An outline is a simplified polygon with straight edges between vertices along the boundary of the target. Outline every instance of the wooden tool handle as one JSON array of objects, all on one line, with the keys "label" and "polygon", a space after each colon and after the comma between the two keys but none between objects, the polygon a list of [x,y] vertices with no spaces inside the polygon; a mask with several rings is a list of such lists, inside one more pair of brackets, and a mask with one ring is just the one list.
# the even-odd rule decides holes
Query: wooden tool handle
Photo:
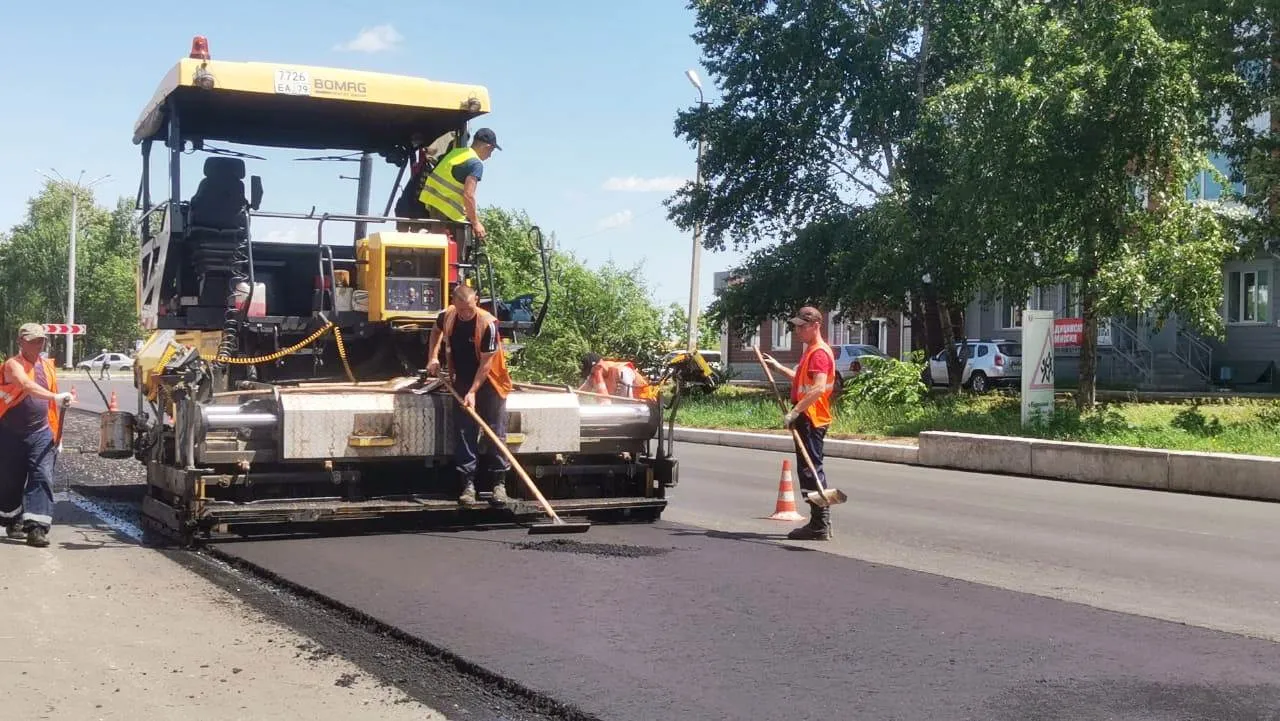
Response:
[{"label": "wooden tool handle", "polygon": [[500,439],[472,407],[466,405],[463,399],[450,384],[445,383],[446,386],[459,405],[471,416],[502,453],[551,518],[557,523],[561,522],[554,510],[527,474],[504,442]]}]

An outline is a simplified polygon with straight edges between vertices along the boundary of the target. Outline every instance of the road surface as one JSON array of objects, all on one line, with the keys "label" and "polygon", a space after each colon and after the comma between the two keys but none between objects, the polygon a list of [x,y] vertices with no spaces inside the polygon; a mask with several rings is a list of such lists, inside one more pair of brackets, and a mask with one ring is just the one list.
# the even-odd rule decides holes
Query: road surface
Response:
[{"label": "road surface", "polygon": [[781,454],[681,444],[682,481],[665,521],[653,526],[598,526],[580,537],[529,537],[518,531],[435,533],[229,543],[220,549],[459,654],[516,681],[604,719],[1232,719],[1280,719],[1280,645],[1269,639],[1280,638],[1280,505],[839,460],[829,463],[829,476],[852,500],[834,511],[838,539],[828,545],[780,540],[791,525],[761,519],[773,511]]}]

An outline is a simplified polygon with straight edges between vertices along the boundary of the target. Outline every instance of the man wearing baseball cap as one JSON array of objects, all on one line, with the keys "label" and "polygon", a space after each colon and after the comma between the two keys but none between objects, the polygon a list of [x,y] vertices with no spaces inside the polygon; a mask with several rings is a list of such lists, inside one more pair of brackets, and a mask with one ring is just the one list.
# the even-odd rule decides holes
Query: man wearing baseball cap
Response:
[{"label": "man wearing baseball cap", "polygon": [[[470,146],[457,148],[445,154],[424,181],[419,199],[426,208],[429,218],[456,223],[470,223],[471,236],[480,241],[485,240],[486,230],[478,216],[476,196],[476,188],[483,176],[484,164],[495,150],[501,149],[493,129],[481,128],[474,133]],[[466,258],[469,244],[465,240],[459,243],[462,258]]]},{"label": "man wearing baseball cap", "polygon": [[18,329],[19,353],[0,365],[0,519],[12,539],[25,537],[29,546],[42,547],[50,545],[47,536],[52,523],[53,507],[53,470],[64,409],[71,403],[71,394],[58,392],[54,362],[40,355],[45,349],[46,335],[41,325],[27,322]]},{"label": "man wearing baseball cap", "polygon": [[[823,315],[816,307],[804,306],[788,321],[796,336],[805,346],[804,354],[795,369],[784,366],[770,356],[764,355],[765,361],[782,373],[793,379],[791,395],[793,406],[784,418],[783,427],[794,428],[817,473],[816,478],[803,459],[799,446],[796,450],[801,489],[819,492],[818,479],[826,486],[826,479],[823,467],[824,438],[832,420],[831,397],[834,391],[835,361],[833,352],[822,336]],[[829,540],[831,536],[830,506],[819,507],[810,503],[811,514],[809,523],[790,532],[788,538],[796,540]]]}]

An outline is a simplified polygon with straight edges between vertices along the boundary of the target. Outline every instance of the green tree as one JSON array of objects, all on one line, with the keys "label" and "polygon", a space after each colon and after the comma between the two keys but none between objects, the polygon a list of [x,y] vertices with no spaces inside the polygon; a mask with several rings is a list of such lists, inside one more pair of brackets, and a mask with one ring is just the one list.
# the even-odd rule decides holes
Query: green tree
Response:
[{"label": "green tree", "polygon": [[986,36],[986,67],[947,89],[930,103],[925,123],[941,141],[933,146],[953,178],[947,189],[969,209],[966,215],[990,242],[989,261],[1009,260],[999,279],[1006,296],[1023,297],[1037,284],[1065,278],[1079,283],[1084,326],[1078,404],[1089,407],[1095,399],[1097,321],[1105,316],[1154,311],[1164,316],[1176,311],[1183,320],[1209,333],[1219,330],[1220,266],[1230,247],[1221,219],[1212,210],[1188,204],[1184,190],[1208,141],[1211,118],[1204,95],[1191,78],[1197,62],[1189,46],[1163,36],[1147,3],[1137,0],[1079,3],[1014,3]]},{"label": "green tree", "polygon": [[[688,315],[687,308],[682,304],[673,302],[669,304],[663,316],[661,337],[663,342],[675,345],[685,349],[688,332]],[[717,322],[708,315],[705,309],[699,313],[698,322],[698,348],[703,350],[719,348],[719,334]]]},{"label": "green tree", "polygon": [[[634,360],[641,368],[653,365],[661,355],[662,317],[642,280],[642,267],[620,268],[610,263],[595,271],[571,254],[550,250],[551,304],[539,336],[524,339],[511,361],[513,376],[521,380],[579,384],[579,359],[588,352]],[[494,265],[495,279],[505,300],[530,292],[540,304],[543,290],[540,260],[532,234],[533,224],[525,213],[487,207],[481,216],[489,235],[485,245]]]},{"label": "green tree", "polygon": [[[131,347],[140,332],[136,310],[134,278],[138,252],[137,238],[132,231],[132,204],[122,198],[112,210],[100,207],[83,195],[78,202],[76,322],[88,325],[88,335],[76,338],[77,360],[97,353],[103,346],[120,352]],[[13,332],[22,322],[60,322],[66,318],[69,231],[71,195],[66,185],[50,183],[28,202],[27,218],[0,237],[0,262],[6,270],[0,288],[0,330],[4,335],[4,347],[13,353]],[[50,355],[62,359],[65,347],[60,339],[50,344]]]},{"label": "green tree", "polygon": [[934,200],[951,177],[927,162],[936,139],[918,133],[925,104],[972,67],[998,3],[993,0],[888,0],[850,3],[828,0],[763,3],[753,0],[703,0],[691,3],[696,13],[695,39],[723,96],[719,104],[678,114],[675,131],[691,143],[706,138],[703,186],[686,185],[669,202],[670,218],[684,229],[703,223],[706,248],[745,247],[771,239],[778,243],[755,254],[741,270],[742,282],[723,293],[713,311],[719,319],[746,325],[804,302],[854,311],[875,306],[889,311],[923,304],[927,346],[946,349],[958,384],[960,361],[954,350],[955,319],[996,267],[982,262],[987,239],[968,230],[951,206]]}]

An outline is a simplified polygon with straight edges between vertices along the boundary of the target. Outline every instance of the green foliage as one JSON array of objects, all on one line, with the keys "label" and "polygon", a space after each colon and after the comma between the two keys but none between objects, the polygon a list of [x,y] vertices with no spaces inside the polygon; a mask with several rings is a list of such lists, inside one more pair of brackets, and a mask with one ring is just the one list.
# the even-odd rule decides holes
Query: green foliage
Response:
[{"label": "green foliage", "polygon": [[[631,359],[640,367],[652,366],[661,357],[661,313],[650,300],[648,289],[642,284],[640,268],[623,269],[610,264],[593,271],[571,254],[550,250],[551,305],[539,336],[525,339],[511,359],[512,374],[517,380],[580,384],[579,358],[591,350],[604,356]],[[532,292],[540,305],[543,291],[540,260],[531,231],[533,224],[526,214],[488,207],[481,214],[489,236],[486,243],[501,294],[506,299]]]},{"label": "green foliage", "polygon": [[[141,332],[136,312],[135,271],[138,254],[137,236],[132,232],[132,203],[122,198],[113,210],[96,206],[90,197],[82,196],[78,203],[76,322],[87,324],[89,333],[76,339],[76,362],[96,354],[104,347],[116,351],[128,351]],[[5,269],[0,284],[0,347],[13,353],[15,328],[23,322],[64,323],[66,311],[71,196],[68,187],[50,183],[28,202],[27,218],[0,237],[0,266]],[[63,341],[57,338],[49,344],[49,353],[60,360],[65,357]]]},{"label": "green foliage", "polygon": [[[678,303],[671,303],[667,308],[664,314],[662,324],[662,340],[667,343],[671,343],[680,348],[685,348],[688,334],[688,313],[686,307]],[[698,348],[704,350],[719,348],[719,334],[717,321],[704,310],[699,311],[698,322]]]},{"label": "green foliage", "polygon": [[871,356],[864,356],[861,360],[863,370],[846,382],[843,394],[848,402],[901,406],[918,404],[929,390],[922,380],[923,363]]},{"label": "green foliage", "polygon": [[1219,419],[1215,417],[1207,417],[1201,410],[1198,404],[1193,404],[1178,413],[1171,421],[1171,425],[1193,435],[1204,436],[1219,435],[1222,431],[1222,425]]}]

